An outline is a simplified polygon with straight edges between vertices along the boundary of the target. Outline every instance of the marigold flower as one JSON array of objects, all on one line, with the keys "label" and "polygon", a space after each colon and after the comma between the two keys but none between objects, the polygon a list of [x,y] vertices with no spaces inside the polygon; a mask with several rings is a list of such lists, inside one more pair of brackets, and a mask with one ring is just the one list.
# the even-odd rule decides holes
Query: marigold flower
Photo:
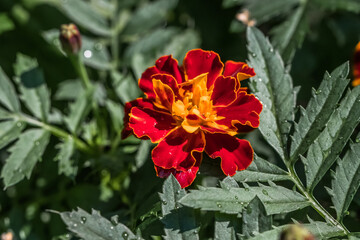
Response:
[{"label": "marigold flower", "polygon": [[236,171],[246,169],[252,161],[254,153],[250,144],[247,140],[235,138],[235,134],[248,132],[259,126],[259,115],[262,110],[262,104],[255,96],[247,93],[247,88],[241,87],[241,81],[255,75],[254,70],[245,63],[228,61],[224,65],[221,61],[219,55],[214,52],[197,49],[188,52],[183,62],[183,66],[179,68],[177,60],[173,59],[171,55],[161,57],[156,61],[155,66],[149,68],[144,72],[139,80],[139,86],[146,96],[127,103],[125,107],[124,129],[122,133],[123,139],[133,133],[137,138],[149,139],[154,143],[159,143],[152,151],[152,156],[157,176],[164,178],[173,173],[183,188],[189,186],[194,180],[199,169],[204,151],[212,158],[221,157],[221,168],[225,175],[234,175]]},{"label": "marigold flower", "polygon": [[81,36],[81,35],[76,25],[71,23],[72,24],[65,24],[61,25],[60,34],[59,38],[61,43],[62,48],[66,53],[71,54],[77,54],[80,50],[82,45]]},{"label": "marigold flower", "polygon": [[354,80],[352,82],[352,86],[354,87],[360,85],[360,42],[356,45],[355,49],[353,61],[353,72]]}]

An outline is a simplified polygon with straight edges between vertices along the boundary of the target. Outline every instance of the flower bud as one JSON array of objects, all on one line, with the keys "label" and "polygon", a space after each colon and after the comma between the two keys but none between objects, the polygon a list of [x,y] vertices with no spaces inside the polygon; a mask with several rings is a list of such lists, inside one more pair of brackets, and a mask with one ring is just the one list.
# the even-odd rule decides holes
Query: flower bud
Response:
[{"label": "flower bud", "polygon": [[295,225],[292,225],[283,230],[280,237],[280,240],[315,240],[315,237],[305,228],[300,225],[299,225],[293,224]]},{"label": "flower bud", "polygon": [[60,36],[59,36],[63,51],[64,51],[68,54],[77,54],[80,50],[82,45],[81,36],[79,31],[75,24],[70,23],[72,24],[65,24],[61,25],[60,34]]}]

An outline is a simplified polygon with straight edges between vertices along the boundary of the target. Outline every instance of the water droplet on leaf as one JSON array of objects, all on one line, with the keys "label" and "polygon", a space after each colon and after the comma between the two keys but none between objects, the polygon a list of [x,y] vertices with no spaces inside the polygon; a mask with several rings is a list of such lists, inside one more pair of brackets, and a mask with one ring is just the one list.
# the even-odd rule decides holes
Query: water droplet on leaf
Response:
[{"label": "water droplet on leaf", "polygon": [[85,50],[84,53],[84,57],[88,59],[91,58],[93,54],[91,50]]},{"label": "water droplet on leaf", "polygon": [[264,195],[268,195],[268,192],[264,189],[263,188],[262,192]]}]

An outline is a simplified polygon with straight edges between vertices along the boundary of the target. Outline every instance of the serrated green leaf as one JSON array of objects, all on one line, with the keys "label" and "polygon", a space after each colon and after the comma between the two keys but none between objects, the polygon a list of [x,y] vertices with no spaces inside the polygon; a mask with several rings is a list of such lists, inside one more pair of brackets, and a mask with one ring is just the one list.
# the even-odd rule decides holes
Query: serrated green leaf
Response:
[{"label": "serrated green leaf", "polygon": [[164,239],[199,239],[197,228],[194,215],[193,210],[186,207],[180,206],[179,200],[186,195],[185,189],[181,189],[181,186],[173,175],[170,175],[165,181],[163,187],[163,191],[160,195],[162,202],[162,209],[163,217],[161,220],[165,226],[164,230],[166,235]]},{"label": "serrated green leaf", "polygon": [[152,146],[152,145],[151,141],[141,141],[141,144],[140,142],[139,147],[135,157],[135,163],[137,168],[139,168],[143,166],[146,161],[147,160],[148,160],[150,154],[150,150]]},{"label": "serrated green leaf", "polygon": [[[289,18],[281,24],[273,29],[272,32],[273,37],[272,42],[274,47],[280,52],[283,59],[285,63],[291,62],[297,48],[299,48],[302,44],[306,34],[309,28],[309,24],[307,18],[307,8],[308,8],[306,4],[300,4],[300,6],[296,9],[295,13],[291,14]],[[287,2],[286,0],[281,2]]]},{"label": "serrated green leaf", "polygon": [[283,62],[280,56],[273,48],[269,42],[261,32],[255,28],[248,28],[247,33],[249,57],[250,61],[250,66],[253,67],[256,73],[256,77],[251,78],[250,87],[252,91],[259,98],[263,104],[263,109],[260,118],[260,131],[268,142],[278,153],[284,159],[287,154],[286,149],[288,139],[288,135],[291,127],[291,123],[294,119],[295,96],[291,78],[289,74],[285,70]]},{"label": "serrated green leaf", "polygon": [[87,240],[103,240],[126,239],[141,239],[131,232],[129,228],[124,225],[120,223],[114,224],[107,219],[101,216],[99,212],[93,209],[91,214],[90,214],[78,207],[77,211],[59,213],[63,221],[67,226],[69,230],[77,235],[77,236]]},{"label": "serrated green leaf", "polygon": [[277,181],[290,180],[290,177],[287,172],[283,170],[277,166],[267,161],[256,155],[255,154],[254,159],[254,160],[251,164],[247,169],[242,171],[238,171],[233,177],[237,182],[258,182]]},{"label": "serrated green leaf", "polygon": [[244,237],[250,238],[248,237],[254,236],[255,233],[260,233],[268,230],[271,229],[272,223],[272,218],[271,216],[267,216],[264,204],[261,201],[256,195],[255,198],[249,202],[248,206],[243,211],[242,217],[243,219],[242,234],[246,236]]},{"label": "serrated green leaf", "polygon": [[235,181],[233,177],[227,176],[225,179],[220,182],[221,189],[222,188],[228,190],[231,188],[239,188],[239,186],[237,182]]},{"label": "serrated green leaf", "polygon": [[[345,234],[344,233],[341,229],[324,222],[312,222],[312,223],[300,225],[305,228],[312,233],[316,239],[328,239],[334,237],[344,236]],[[286,229],[292,225],[284,225],[268,231],[267,231],[250,238],[247,239],[250,240],[264,240],[262,239],[271,240],[279,240],[280,235],[283,230]]]},{"label": "serrated green leaf", "polygon": [[167,16],[168,12],[176,6],[179,0],[156,0],[158,1],[149,2],[143,5],[136,9],[128,23],[124,29],[123,34],[130,35],[138,34],[142,34],[147,31],[165,21]]},{"label": "serrated green leaf", "polygon": [[20,110],[20,105],[19,101],[17,97],[17,94],[11,82],[2,69],[1,67],[0,69],[0,103],[2,103],[7,109],[15,112],[19,112]]},{"label": "serrated green leaf", "polygon": [[237,188],[224,189],[209,187],[203,187],[199,190],[193,190],[180,200],[180,203],[193,208],[199,208],[203,210],[218,211],[233,214],[241,213],[245,206],[257,195],[265,205],[266,211],[269,214],[275,214],[291,212],[305,207],[309,205],[309,202],[302,195],[298,193],[280,186],[261,186],[257,187]]},{"label": "serrated green leaf", "polygon": [[180,34],[175,35],[169,44],[166,45],[164,51],[163,50],[163,55],[169,55],[171,54],[174,58],[179,60],[180,61],[184,58],[187,52],[192,49],[198,48],[200,44],[200,38],[198,34],[193,30],[189,29],[185,31],[184,31]]},{"label": "serrated green leaf", "polygon": [[236,234],[240,231],[241,227],[240,223],[241,223],[240,219],[238,219],[236,215],[230,215],[217,212],[215,214],[215,226],[214,239],[217,240],[221,240],[225,239],[230,240],[236,240]]},{"label": "serrated green leaf", "polygon": [[313,189],[329,169],[339,156],[343,148],[346,144],[352,133],[360,121],[360,88],[354,88],[350,93],[350,90],[341,102],[340,106],[332,114],[326,126],[319,136],[310,147],[307,154],[307,158],[302,159],[305,165],[306,179],[308,191]]},{"label": "serrated green leaf", "polygon": [[113,85],[116,93],[119,98],[124,104],[135,99],[141,95],[141,92],[138,86],[136,81],[134,80],[132,76],[129,75],[125,76],[121,74],[118,72],[112,72],[112,75]]},{"label": "serrated green leaf", "polygon": [[306,110],[300,107],[301,115],[298,124],[295,124],[293,138],[292,136],[291,151],[291,157],[292,161],[296,161],[299,155],[305,153],[308,148],[319,135],[321,131],[329,119],[335,107],[349,82],[349,80],[345,78],[349,72],[349,63],[344,63],[334,70],[331,74],[325,73],[324,77],[317,91],[313,90],[313,95],[308,104]]},{"label": "serrated green leaf", "polygon": [[340,0],[342,1],[334,0],[314,0],[310,2],[315,5],[315,6],[326,10],[335,11],[341,10],[358,13],[360,12],[360,1],[358,0]]},{"label": "serrated green leaf", "polygon": [[338,165],[335,172],[333,176],[332,185],[332,189],[329,193],[331,194],[332,200],[334,204],[337,215],[337,219],[341,220],[349,207],[360,185],[360,143],[351,143],[350,148],[345,155],[342,160],[340,159],[337,161]]},{"label": "serrated green leaf", "polygon": [[[86,65],[94,68],[100,70],[109,70],[112,66],[110,62],[110,56],[105,44],[101,41],[86,36],[82,36],[82,47],[80,55],[82,59]],[[65,54],[62,50],[61,45],[59,39],[59,29],[50,29],[52,30],[45,31],[42,35],[47,42],[57,48],[61,53],[65,55]],[[87,51],[86,53],[85,55],[85,51]]]},{"label": "serrated green leaf", "polygon": [[65,176],[72,177],[76,175],[78,167],[74,165],[72,157],[74,153],[75,149],[75,144],[73,138],[70,137],[66,139],[55,147],[59,149],[59,152],[55,158],[56,161],[58,161],[58,169],[59,167],[58,173],[60,174],[64,174]]},{"label": "serrated green leaf", "polygon": [[11,142],[18,138],[25,127],[26,125],[23,123],[19,121],[3,121],[5,122],[0,122],[0,149],[4,148],[7,145]]},{"label": "serrated green leaf", "polygon": [[47,88],[44,78],[43,72],[38,68],[38,64],[36,60],[21,54],[17,54],[17,60],[15,66],[15,71],[18,78],[18,82],[21,93],[22,93],[21,98],[29,110],[38,118],[46,122],[50,111],[50,94]]},{"label": "serrated green leaf", "polygon": [[86,91],[82,94],[78,96],[78,97],[74,103],[70,104],[70,112],[68,116],[64,118],[64,120],[69,130],[73,133],[77,133],[80,127],[81,123],[82,123],[89,112],[91,108],[93,99],[92,100],[93,94],[93,90],[89,90],[87,91]]},{"label": "serrated green leaf", "polygon": [[15,184],[20,181],[25,177],[30,178],[31,173],[36,163],[41,157],[48,143],[50,135],[47,131],[40,129],[30,129],[20,135],[19,139],[14,146],[10,148],[10,155],[7,159],[1,173],[1,177],[3,178],[5,187],[6,188]]},{"label": "serrated green leaf", "polygon": [[86,1],[80,0],[75,1],[69,0],[57,0],[49,3],[54,3],[56,7],[57,7],[68,17],[77,24],[93,33],[98,34],[104,36],[110,36],[112,33],[107,22],[105,18],[94,10]]},{"label": "serrated green leaf", "polygon": [[83,86],[80,80],[78,79],[73,79],[69,80],[63,81],[58,85],[57,93],[56,91],[54,98],[57,100],[75,100],[79,95],[83,94],[84,90]]},{"label": "serrated green leaf", "polygon": [[4,109],[0,107],[0,120],[7,120],[12,118],[11,113]]},{"label": "serrated green leaf", "polygon": [[249,10],[250,16],[251,19],[255,19],[257,24],[260,24],[265,22],[277,16],[287,14],[291,11],[294,6],[300,2],[299,0],[285,0],[287,1],[281,0],[246,0],[246,3],[244,7],[245,8]]},{"label": "serrated green leaf", "polygon": [[105,104],[108,111],[109,111],[113,126],[116,131],[120,132],[123,127],[124,110],[122,105],[119,104],[109,99],[107,99]]}]

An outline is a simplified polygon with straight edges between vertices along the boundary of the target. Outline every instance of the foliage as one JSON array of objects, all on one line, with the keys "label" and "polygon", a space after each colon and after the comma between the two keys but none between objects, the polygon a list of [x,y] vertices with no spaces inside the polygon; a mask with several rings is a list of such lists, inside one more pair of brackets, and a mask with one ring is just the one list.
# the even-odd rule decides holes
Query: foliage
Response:
[{"label": "foliage", "polygon": [[[0,37],[2,56],[0,61],[0,153],[2,190],[0,194],[0,233],[12,231],[17,239],[278,239],[281,233],[294,223],[306,228],[318,239],[359,239],[360,136],[358,126],[360,119],[360,87],[349,89],[352,68],[348,62],[360,32],[358,28],[348,29],[359,22],[360,1],[356,0],[223,0],[221,10],[219,1],[209,1],[206,5],[188,0],[123,0],[22,0],[12,1],[6,0],[0,2]],[[187,51],[199,47],[218,51],[223,59],[246,60],[257,73],[248,83],[243,82],[263,104],[259,130],[240,137],[250,141],[255,151],[254,161],[247,169],[236,173],[232,178],[219,174],[219,161],[204,157],[200,173],[191,187],[183,190],[172,175],[165,180],[157,178],[150,159],[153,143],[132,138],[121,140],[125,103],[141,96],[137,82],[143,71],[152,65],[159,56],[171,54],[178,59],[183,59]],[[71,59],[61,50],[58,34],[59,25],[68,22],[77,24],[82,34],[83,45],[79,59]],[[236,10],[248,9],[257,27],[248,27],[235,18]]]}]

